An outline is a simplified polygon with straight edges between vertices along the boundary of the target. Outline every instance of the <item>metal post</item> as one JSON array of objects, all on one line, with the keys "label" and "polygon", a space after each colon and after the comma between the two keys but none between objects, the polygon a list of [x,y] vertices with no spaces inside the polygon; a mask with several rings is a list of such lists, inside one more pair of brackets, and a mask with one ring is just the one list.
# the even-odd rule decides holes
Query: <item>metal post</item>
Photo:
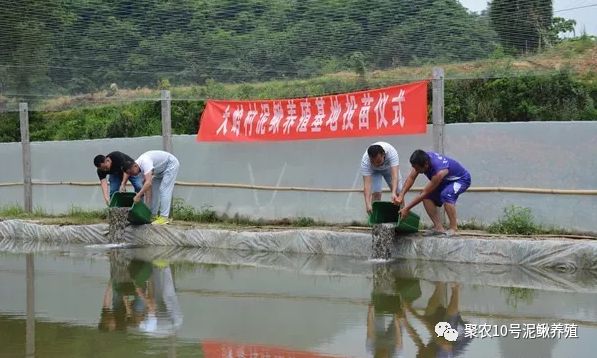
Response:
[{"label": "metal post", "polygon": [[169,337],[169,341],[168,358],[175,358],[177,357],[176,346],[176,334],[174,333]]},{"label": "metal post", "polygon": [[35,296],[34,283],[34,259],[33,254],[30,253],[26,255],[26,357],[35,357],[35,309],[34,300]]},{"label": "metal post", "polygon": [[444,72],[443,68],[437,67],[433,68],[432,87],[432,113],[433,147],[434,151],[439,153],[444,154],[444,129],[445,125],[444,116]]},{"label": "metal post", "polygon": [[169,90],[161,90],[161,110],[162,128],[163,150],[172,153],[172,140],[171,117],[171,96]]},{"label": "metal post", "polygon": [[[434,67],[432,71],[432,121],[433,143],[433,150],[438,153],[444,154],[444,130],[445,126],[444,115],[444,69],[439,67]],[[443,209],[440,213],[440,218],[442,223],[445,223],[446,219],[446,215]]]},{"label": "metal post", "polygon": [[20,121],[20,127],[22,150],[23,179],[24,187],[24,209],[27,213],[32,211],[32,192],[31,169],[31,153],[30,148],[29,127],[28,104],[23,102],[19,103]]}]

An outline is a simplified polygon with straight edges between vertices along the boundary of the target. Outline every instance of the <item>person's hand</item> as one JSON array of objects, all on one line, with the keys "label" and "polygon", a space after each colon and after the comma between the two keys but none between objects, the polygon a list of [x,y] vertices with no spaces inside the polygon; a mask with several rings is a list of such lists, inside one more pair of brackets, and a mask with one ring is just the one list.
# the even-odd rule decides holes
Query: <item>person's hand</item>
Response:
[{"label": "person's hand", "polygon": [[368,215],[371,215],[372,211],[372,207],[371,204],[366,204],[366,211]]},{"label": "person's hand", "polygon": [[104,199],[106,206],[109,206],[109,202],[110,202],[109,198],[105,197],[104,198]]},{"label": "person's hand", "polygon": [[122,192],[126,192],[126,184],[124,184],[120,186],[119,191]]},{"label": "person's hand", "polygon": [[406,207],[404,208],[399,211],[400,217],[400,218],[404,218],[407,217],[410,212],[410,209],[407,209]]},{"label": "person's hand", "polygon": [[395,205],[400,206],[402,204],[403,200],[403,196],[400,194],[396,195],[395,192],[392,196],[392,201]]},{"label": "person's hand", "polygon": [[133,199],[134,202],[137,203],[140,201],[141,201],[141,196],[138,194],[136,194]]}]

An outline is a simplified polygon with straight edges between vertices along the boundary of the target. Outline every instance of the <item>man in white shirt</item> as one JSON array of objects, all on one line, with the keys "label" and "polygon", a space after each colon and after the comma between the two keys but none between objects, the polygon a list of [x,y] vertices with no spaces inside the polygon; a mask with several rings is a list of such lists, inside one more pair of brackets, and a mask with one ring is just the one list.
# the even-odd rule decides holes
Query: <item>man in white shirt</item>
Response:
[{"label": "man in white shirt", "polygon": [[371,215],[372,209],[372,202],[381,200],[382,184],[382,177],[386,182],[392,191],[392,201],[397,205],[401,205],[401,200],[397,197],[402,188],[402,177],[399,168],[399,157],[395,148],[387,142],[377,142],[370,145],[362,158],[360,170],[363,176],[365,205],[367,213]]},{"label": "man in white shirt", "polygon": [[139,201],[146,192],[151,198],[151,209],[154,216],[160,215],[151,223],[157,225],[169,224],[169,216],[175,182],[179,168],[179,162],[175,156],[165,151],[154,150],[143,153],[135,162],[128,162],[124,165],[126,176],[133,176],[143,172],[144,185],[134,198],[135,203]]}]

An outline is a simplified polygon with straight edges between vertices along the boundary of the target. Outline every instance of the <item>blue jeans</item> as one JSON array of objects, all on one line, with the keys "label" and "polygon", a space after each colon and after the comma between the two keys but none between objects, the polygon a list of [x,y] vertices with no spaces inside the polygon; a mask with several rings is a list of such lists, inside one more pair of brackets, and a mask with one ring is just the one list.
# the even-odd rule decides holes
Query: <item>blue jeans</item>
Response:
[{"label": "blue jeans", "polygon": [[[372,193],[382,192],[382,188],[383,184],[382,180],[384,180],[391,189],[391,168],[388,169],[380,171],[373,171],[373,174],[371,175],[372,185]],[[398,174],[398,186],[396,189],[396,194],[400,193],[402,186],[402,179],[399,172]]]},{"label": "blue jeans", "polygon": [[[110,191],[109,195],[110,199],[114,193],[119,191],[122,180],[122,175],[108,174]],[[143,185],[142,175],[138,175],[129,177],[129,181],[133,186],[135,192],[139,192]]]}]

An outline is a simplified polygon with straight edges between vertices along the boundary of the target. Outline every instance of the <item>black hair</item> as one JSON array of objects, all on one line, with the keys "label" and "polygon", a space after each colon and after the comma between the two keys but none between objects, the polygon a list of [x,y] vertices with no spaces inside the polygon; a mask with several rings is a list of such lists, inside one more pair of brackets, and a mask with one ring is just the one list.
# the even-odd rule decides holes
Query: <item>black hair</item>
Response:
[{"label": "black hair", "polygon": [[369,147],[367,151],[369,158],[374,158],[378,156],[380,154],[385,154],[385,152],[382,146],[380,145],[375,144],[370,146]]},{"label": "black hair", "polygon": [[416,166],[421,167],[425,166],[430,161],[430,157],[429,156],[425,151],[418,149],[413,152],[410,158],[410,162],[412,166]]},{"label": "black hair", "polygon": [[100,155],[95,156],[93,161],[95,166],[99,168],[101,164],[105,162],[106,157],[105,156],[100,154]]},{"label": "black hair", "polygon": [[127,171],[132,168],[135,163],[134,161],[126,161],[123,163],[122,170],[126,172]]}]

